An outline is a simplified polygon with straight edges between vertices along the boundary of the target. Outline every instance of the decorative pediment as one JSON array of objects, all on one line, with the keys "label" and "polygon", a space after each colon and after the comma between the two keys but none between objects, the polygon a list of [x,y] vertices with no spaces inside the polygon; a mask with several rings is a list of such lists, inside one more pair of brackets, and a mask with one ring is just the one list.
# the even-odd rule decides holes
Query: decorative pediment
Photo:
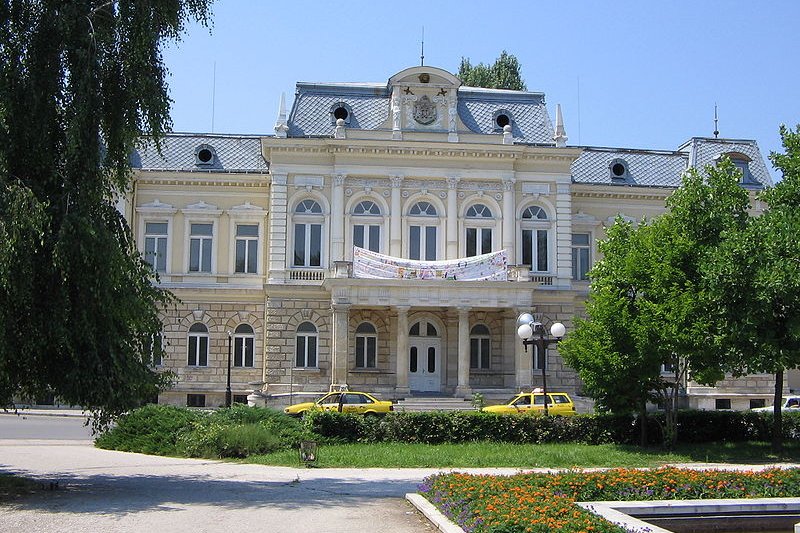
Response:
[{"label": "decorative pediment", "polygon": [[180,210],[185,214],[195,214],[214,215],[218,215],[222,213],[222,212],[216,205],[207,203],[202,200],[196,203],[187,205],[184,209]]},{"label": "decorative pediment", "polygon": [[177,210],[173,205],[164,203],[156,198],[152,202],[146,203],[136,207],[136,211],[142,213],[172,214],[174,214]]},{"label": "decorative pediment", "polygon": [[267,211],[263,208],[259,206],[251,204],[250,202],[245,202],[244,204],[233,206],[225,212],[230,216],[235,218],[244,217],[262,217],[266,215]]}]

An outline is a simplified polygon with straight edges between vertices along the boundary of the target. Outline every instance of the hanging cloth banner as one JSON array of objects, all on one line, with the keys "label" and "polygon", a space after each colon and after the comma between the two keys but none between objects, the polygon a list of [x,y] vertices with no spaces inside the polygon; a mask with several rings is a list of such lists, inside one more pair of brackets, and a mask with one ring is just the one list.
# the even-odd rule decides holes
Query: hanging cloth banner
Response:
[{"label": "hanging cloth banner", "polygon": [[471,257],[452,260],[436,261],[420,261],[394,257],[381,254],[359,247],[354,247],[353,258],[353,277],[358,278],[383,279],[448,279],[462,281],[508,281],[508,264],[507,254],[504,250]]}]

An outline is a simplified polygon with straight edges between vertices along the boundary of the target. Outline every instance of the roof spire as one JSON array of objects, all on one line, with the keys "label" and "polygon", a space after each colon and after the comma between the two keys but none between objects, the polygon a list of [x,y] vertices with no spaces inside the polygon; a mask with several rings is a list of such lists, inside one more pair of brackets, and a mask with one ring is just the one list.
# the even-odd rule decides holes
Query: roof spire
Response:
[{"label": "roof spire", "polygon": [[424,66],[424,27],[423,25],[422,30],[421,51],[420,61],[420,66]]},{"label": "roof spire", "polygon": [[715,139],[718,138],[719,133],[718,128],[718,122],[717,105],[715,101],[714,112],[714,130],[713,132]]},{"label": "roof spire", "polygon": [[554,139],[557,147],[562,148],[566,146],[567,137],[563,121],[562,113],[560,104],[556,104],[556,123]]},{"label": "roof spire", "polygon": [[288,130],[287,117],[285,101],[285,93],[282,91],[280,99],[278,116],[275,125],[274,130],[275,128],[276,137],[281,138],[286,138]]}]

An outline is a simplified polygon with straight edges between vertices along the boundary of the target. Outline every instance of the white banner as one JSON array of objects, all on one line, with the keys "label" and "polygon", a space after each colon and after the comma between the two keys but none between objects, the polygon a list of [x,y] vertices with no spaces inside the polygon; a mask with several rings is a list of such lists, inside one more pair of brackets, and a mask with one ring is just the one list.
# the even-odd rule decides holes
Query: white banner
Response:
[{"label": "white banner", "polygon": [[508,281],[508,262],[506,250],[470,257],[452,260],[438,261],[418,261],[388,256],[354,246],[353,261],[353,277],[358,278],[383,279],[448,279],[462,281]]}]

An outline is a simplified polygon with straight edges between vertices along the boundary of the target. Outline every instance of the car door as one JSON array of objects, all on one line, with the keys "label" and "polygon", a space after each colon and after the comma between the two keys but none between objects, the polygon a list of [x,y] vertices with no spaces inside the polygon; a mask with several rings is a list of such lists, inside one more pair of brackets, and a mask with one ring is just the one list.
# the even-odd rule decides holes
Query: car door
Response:
[{"label": "car door", "polygon": [[342,412],[348,413],[361,414],[365,411],[366,405],[364,401],[365,399],[363,395],[356,393],[346,393],[344,396],[342,406]]},{"label": "car door", "polygon": [[530,413],[532,408],[531,401],[531,394],[521,394],[510,403],[518,414],[526,414]]},{"label": "car door", "polygon": [[320,407],[325,411],[339,411],[339,404],[341,396],[341,393],[330,393],[322,398],[319,402]]}]

